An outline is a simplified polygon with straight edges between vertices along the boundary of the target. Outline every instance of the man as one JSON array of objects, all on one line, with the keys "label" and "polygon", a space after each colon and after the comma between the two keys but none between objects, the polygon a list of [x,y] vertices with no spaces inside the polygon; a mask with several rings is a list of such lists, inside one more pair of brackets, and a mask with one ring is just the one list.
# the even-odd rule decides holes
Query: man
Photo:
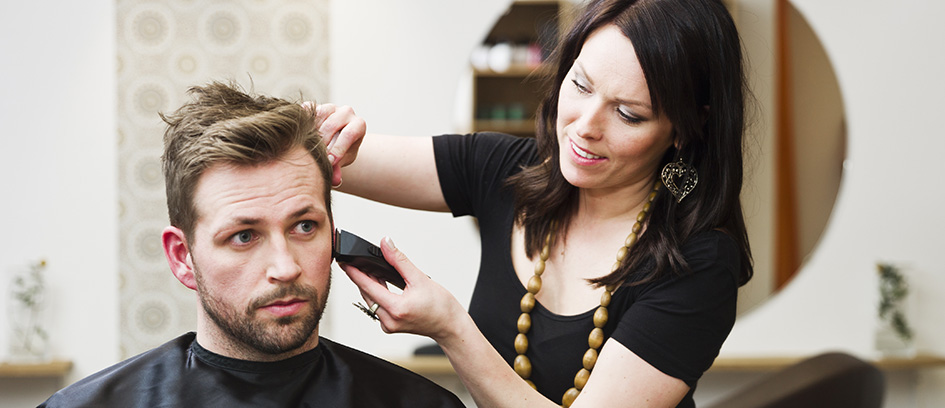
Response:
[{"label": "man", "polygon": [[195,291],[199,299],[197,329],[148,352],[116,364],[56,393],[40,406],[177,407],[463,407],[453,394],[409,371],[318,336],[318,325],[329,293],[332,234],[330,199],[331,167],[310,111],[281,99],[247,95],[232,85],[214,83],[189,90],[195,98],[171,115],[161,115],[167,124],[163,161],[170,221],[162,236],[164,250],[172,272],[183,285]]}]

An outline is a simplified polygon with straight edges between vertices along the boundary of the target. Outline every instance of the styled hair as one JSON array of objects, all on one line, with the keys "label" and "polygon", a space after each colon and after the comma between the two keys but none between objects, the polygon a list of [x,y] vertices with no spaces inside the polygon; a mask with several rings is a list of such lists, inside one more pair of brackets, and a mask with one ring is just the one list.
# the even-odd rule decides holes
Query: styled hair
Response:
[{"label": "styled hair", "polygon": [[171,114],[159,114],[167,125],[164,135],[163,169],[170,223],[184,232],[186,236],[192,236],[198,216],[193,197],[199,180],[205,170],[219,163],[251,166],[268,163],[282,158],[292,150],[302,147],[310,153],[319,169],[324,185],[324,197],[329,216],[331,218],[330,191],[332,168],[315,124],[314,112],[304,108],[299,104],[276,98],[249,94],[234,83],[213,82],[205,86],[194,86],[187,91],[193,99]]},{"label": "styled hair", "polygon": [[672,123],[675,145],[667,150],[652,180],[659,180],[659,171],[665,163],[680,159],[695,167],[699,178],[697,187],[679,204],[665,187],[660,190],[651,206],[645,230],[618,270],[590,282],[598,285],[639,284],[659,278],[669,273],[683,273],[689,269],[679,247],[695,234],[715,229],[724,231],[738,243],[741,255],[741,269],[738,274],[739,286],[748,281],[753,273],[751,254],[740,201],[743,173],[742,143],[745,126],[746,99],[750,98],[744,74],[740,39],[731,16],[720,0],[592,0],[576,19],[550,58],[551,71],[545,83],[547,93],[538,110],[537,149],[542,163],[528,167],[508,180],[515,190],[517,222],[524,226],[526,251],[531,257],[539,252],[546,235],[555,227],[555,236],[562,236],[578,206],[578,188],[565,181],[557,159],[560,148],[556,131],[559,90],[590,33],[612,23],[631,41],[645,76],[654,113],[665,116]]}]

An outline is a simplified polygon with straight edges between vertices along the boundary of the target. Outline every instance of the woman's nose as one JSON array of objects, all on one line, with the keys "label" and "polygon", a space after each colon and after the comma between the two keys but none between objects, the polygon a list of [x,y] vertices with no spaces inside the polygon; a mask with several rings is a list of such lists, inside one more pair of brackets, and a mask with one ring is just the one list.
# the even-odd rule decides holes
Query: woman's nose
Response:
[{"label": "woman's nose", "polygon": [[603,134],[604,117],[603,112],[603,107],[596,103],[589,103],[580,108],[579,115],[574,123],[575,128],[575,132],[580,138],[596,139],[600,138]]}]

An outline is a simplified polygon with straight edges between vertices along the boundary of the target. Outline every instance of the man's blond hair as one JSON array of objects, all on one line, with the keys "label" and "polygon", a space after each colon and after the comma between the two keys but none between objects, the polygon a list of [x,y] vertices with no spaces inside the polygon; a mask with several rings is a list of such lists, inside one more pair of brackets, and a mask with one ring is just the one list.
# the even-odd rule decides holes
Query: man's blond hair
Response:
[{"label": "man's blond hair", "polygon": [[198,181],[205,170],[216,164],[259,165],[279,159],[295,148],[302,147],[310,153],[319,169],[324,183],[324,197],[327,210],[331,216],[330,198],[332,170],[325,148],[315,126],[314,113],[298,104],[277,98],[249,94],[235,84],[213,82],[205,86],[194,86],[187,91],[193,99],[171,114],[161,114],[161,118],[167,123],[164,139],[163,169],[170,223],[184,232],[186,236],[192,236],[198,216],[193,199]]}]

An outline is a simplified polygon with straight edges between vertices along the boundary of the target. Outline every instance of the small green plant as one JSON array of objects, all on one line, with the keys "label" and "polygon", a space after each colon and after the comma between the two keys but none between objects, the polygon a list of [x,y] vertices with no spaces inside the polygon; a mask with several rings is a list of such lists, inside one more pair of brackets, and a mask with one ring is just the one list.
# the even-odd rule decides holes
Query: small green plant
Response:
[{"label": "small green plant", "polygon": [[48,334],[43,327],[40,317],[40,312],[45,290],[43,272],[47,265],[45,259],[31,264],[27,273],[17,275],[12,282],[11,292],[12,298],[15,304],[13,320],[14,332],[13,347],[16,352],[31,355],[40,355],[44,352]]},{"label": "small green plant", "polygon": [[897,266],[890,264],[882,263],[878,263],[880,299],[878,311],[880,320],[888,322],[898,336],[907,341],[912,339],[913,335],[913,331],[907,321],[903,311],[903,303],[909,293],[908,283]]},{"label": "small green plant", "polygon": [[44,286],[44,281],[42,272],[46,265],[45,260],[41,260],[33,264],[27,274],[16,276],[13,282],[13,286],[12,291],[14,298],[28,308],[32,308],[37,307],[43,294]]}]

